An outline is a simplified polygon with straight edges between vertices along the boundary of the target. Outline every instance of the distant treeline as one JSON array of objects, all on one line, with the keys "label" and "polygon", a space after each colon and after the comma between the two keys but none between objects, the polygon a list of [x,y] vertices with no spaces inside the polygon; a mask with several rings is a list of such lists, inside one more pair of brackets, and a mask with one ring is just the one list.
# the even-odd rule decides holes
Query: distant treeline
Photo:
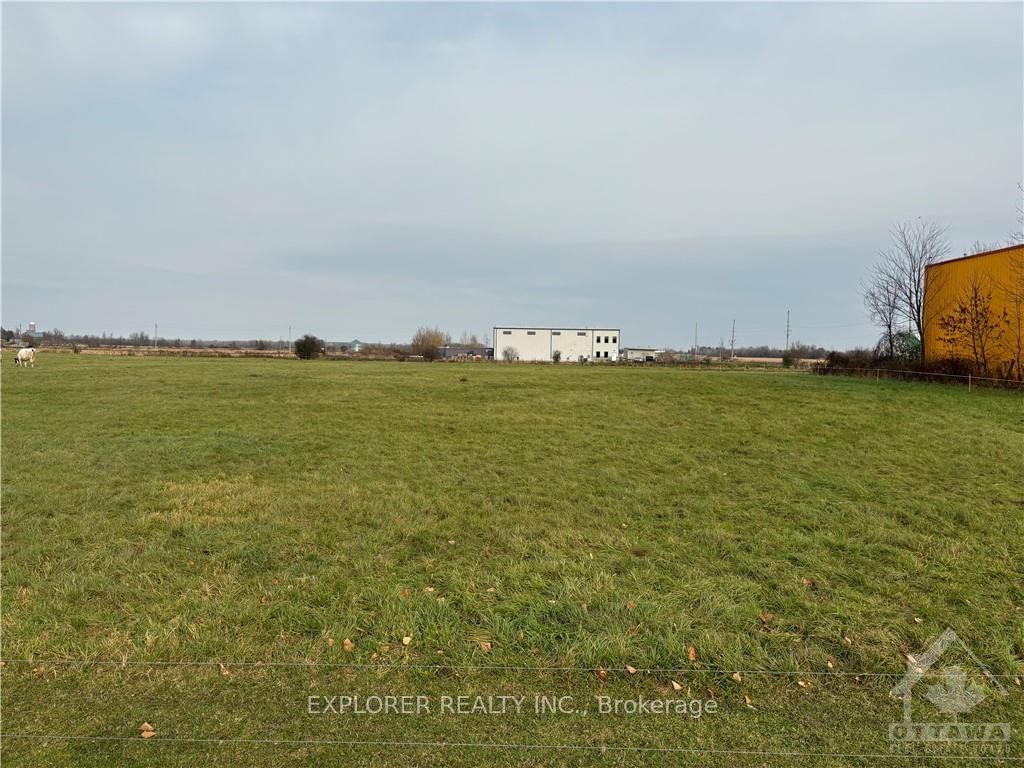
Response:
[{"label": "distant treeline", "polygon": [[[123,336],[103,333],[99,335],[66,333],[59,329],[30,333],[0,328],[0,337],[5,342],[19,341],[44,345],[66,345],[75,344],[98,347],[129,346],[154,346],[154,338],[144,332],[138,332]],[[163,347],[200,349],[204,348],[273,350],[278,348],[287,349],[290,343],[284,340],[274,341],[264,339],[230,340],[188,339],[157,337],[155,345]]]},{"label": "distant treeline", "polygon": [[[153,347],[177,349],[201,349],[275,351],[289,352],[293,341],[285,340],[251,339],[237,340],[164,338],[159,336],[154,342],[153,337],[144,332],[136,332],[125,336],[109,334],[74,334],[55,329],[30,333],[0,327],[0,339],[7,343],[19,342],[41,346],[126,347]],[[359,354],[369,356],[389,356],[409,353],[409,344],[360,343]],[[348,342],[334,342],[324,341],[326,352],[333,354],[351,353]]]},{"label": "distant treeline", "polygon": [[[736,357],[767,358],[781,358],[787,355],[786,350],[765,345],[751,346],[736,347],[734,353]],[[789,355],[803,359],[824,359],[831,350],[824,347],[806,344],[798,341],[790,346]],[[710,356],[717,357],[721,356],[730,357],[730,348],[726,345],[700,345],[697,349],[696,354],[705,357]],[[690,354],[694,351],[692,347],[687,350],[666,350],[666,352],[677,354]]]},{"label": "distant treeline", "polygon": [[[735,354],[739,357],[782,357],[787,351],[783,349],[762,345],[758,346],[736,347]],[[806,344],[798,341],[791,346],[790,353],[798,357],[806,359],[812,359],[824,358],[831,350],[824,347]]]},{"label": "distant treeline", "polygon": [[[7,343],[18,341],[42,346],[51,345],[76,345],[92,347],[116,347],[120,346],[143,347],[151,346],[179,349],[217,349],[271,351],[289,352],[292,342],[288,340],[250,339],[241,340],[191,339],[157,337],[156,342],[147,332],[138,332],[123,336],[108,334],[71,334],[55,329],[30,334],[15,330],[0,328],[0,338]],[[371,343],[360,343],[359,354],[369,356],[388,356],[410,354],[411,344]],[[765,345],[735,347],[735,357],[755,357],[782,358],[786,350]],[[805,359],[823,359],[833,350],[818,346],[810,345],[797,341],[791,346],[790,355]],[[729,356],[729,347],[702,345],[696,350],[699,356]],[[348,349],[348,343],[323,341],[324,346],[328,354],[343,354],[356,352]],[[686,350],[665,350],[677,354],[691,354],[692,348]]]}]

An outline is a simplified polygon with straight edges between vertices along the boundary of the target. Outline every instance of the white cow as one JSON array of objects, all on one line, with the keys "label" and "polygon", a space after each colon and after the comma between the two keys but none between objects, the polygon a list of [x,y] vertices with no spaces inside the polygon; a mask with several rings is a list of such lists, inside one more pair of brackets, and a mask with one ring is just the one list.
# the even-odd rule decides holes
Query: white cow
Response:
[{"label": "white cow", "polygon": [[17,365],[34,367],[34,363],[36,355],[36,349],[33,347],[27,347],[21,349],[17,352],[15,361]]}]

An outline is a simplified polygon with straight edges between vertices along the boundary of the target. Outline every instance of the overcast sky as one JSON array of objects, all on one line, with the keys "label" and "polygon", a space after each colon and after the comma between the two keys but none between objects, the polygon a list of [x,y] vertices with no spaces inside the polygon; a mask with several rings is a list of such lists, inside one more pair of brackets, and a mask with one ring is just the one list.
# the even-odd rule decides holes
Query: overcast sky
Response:
[{"label": "overcast sky", "polygon": [[329,339],[407,340],[419,324],[482,334],[495,324],[621,326],[623,343],[688,346],[698,322],[702,342],[717,343],[737,321],[737,344],[783,344],[786,310],[791,308],[794,339],[834,346],[869,345],[875,335],[863,316],[860,283],[893,222],[921,216],[948,224],[955,255],[977,240],[999,243],[1014,229],[1024,162],[1024,4],[509,5],[3,5],[3,325],[121,333],[158,328],[165,337],[274,338],[311,332]]}]

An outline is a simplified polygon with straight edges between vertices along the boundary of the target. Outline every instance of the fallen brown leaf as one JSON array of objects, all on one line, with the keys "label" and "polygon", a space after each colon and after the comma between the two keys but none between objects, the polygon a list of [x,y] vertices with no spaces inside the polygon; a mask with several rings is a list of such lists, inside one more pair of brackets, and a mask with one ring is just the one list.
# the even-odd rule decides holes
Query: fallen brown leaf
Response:
[{"label": "fallen brown leaf", "polygon": [[628,628],[627,632],[629,636],[634,636],[636,635],[638,630],[638,626],[635,626]]},{"label": "fallen brown leaf", "polygon": [[335,643],[334,639],[329,637],[327,639],[327,645],[332,648]]},{"label": "fallen brown leaf", "polygon": [[629,600],[626,605],[626,609],[629,611],[633,611],[637,608],[637,603],[633,600]]},{"label": "fallen brown leaf", "polygon": [[492,649],[492,643],[489,641],[481,641],[480,646],[481,650],[486,653]]},{"label": "fallen brown leaf", "polygon": [[802,688],[810,688],[812,684],[808,682],[803,680],[798,680],[798,686]]},{"label": "fallen brown leaf", "polygon": [[355,644],[350,638],[344,638],[342,645],[344,652],[351,652],[355,649]]},{"label": "fallen brown leaf", "polygon": [[410,645],[412,641],[412,637],[410,636],[406,636],[402,638],[402,643],[405,647]]},{"label": "fallen brown leaf", "polygon": [[674,680],[671,681],[671,682],[673,690],[675,691],[679,691],[683,690],[683,686],[681,684]]},{"label": "fallen brown leaf", "polygon": [[603,682],[608,679],[608,671],[602,668],[599,668],[597,674],[598,679]]},{"label": "fallen brown leaf", "polygon": [[752,706],[752,700],[749,695],[744,695],[744,700],[745,704],[749,707]]},{"label": "fallen brown leaf", "polygon": [[227,677],[231,675],[230,671],[223,663],[219,663],[219,669],[222,676]]},{"label": "fallen brown leaf", "polygon": [[742,682],[742,677],[741,672],[737,671],[733,673],[732,678],[735,682],[740,683]]},{"label": "fallen brown leaf", "polygon": [[140,734],[143,739],[147,739],[155,735],[155,730],[153,726],[148,722],[144,722],[140,727]]},{"label": "fallen brown leaf", "polygon": [[624,666],[626,670],[630,675],[633,675],[637,673],[637,669],[631,665],[628,664]]},{"label": "fallen brown leaf", "polygon": [[691,644],[688,649],[688,657],[689,661],[694,662],[698,661],[699,657],[699,654],[696,646]]},{"label": "fallen brown leaf", "polygon": [[401,591],[401,595],[402,599],[409,599],[410,595],[410,591],[409,587],[403,587]]},{"label": "fallen brown leaf", "polygon": [[771,612],[766,611],[759,612],[759,618],[763,624],[767,624],[771,622],[775,617]]}]

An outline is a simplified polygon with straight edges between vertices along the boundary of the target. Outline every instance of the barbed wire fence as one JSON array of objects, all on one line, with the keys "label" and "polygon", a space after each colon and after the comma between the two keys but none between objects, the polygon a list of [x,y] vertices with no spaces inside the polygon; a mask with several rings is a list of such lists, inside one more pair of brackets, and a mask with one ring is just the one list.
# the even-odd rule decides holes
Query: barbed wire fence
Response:
[{"label": "barbed wire fence", "polygon": [[[755,749],[740,747],[695,747],[589,743],[494,741],[389,739],[311,738],[161,735],[155,739],[113,734],[34,733],[19,731],[0,731],[0,740],[53,743],[65,742],[121,745],[144,744],[179,748],[202,747],[264,747],[423,750],[480,750],[488,752],[509,751],[691,756],[712,758],[813,759],[884,761],[919,763],[925,761],[957,761],[963,763],[1023,763],[1024,757],[1012,754],[964,753],[929,753],[838,750]],[[486,673],[528,672],[551,673],[619,673],[626,678],[641,674],[669,674],[683,678],[689,676],[749,676],[813,678],[895,680],[904,676],[906,671],[786,670],[674,667],[606,668],[598,666],[540,665],[424,664],[380,664],[303,660],[281,661],[227,660],[105,659],[38,658],[3,658],[3,664],[32,664],[42,668],[48,666],[107,666],[125,669],[135,667],[167,667],[222,670],[228,668],[347,669],[381,671],[426,671],[459,670]],[[1020,677],[1013,673],[991,673],[986,670],[984,675],[993,679],[1013,679],[1020,685]]]}]

